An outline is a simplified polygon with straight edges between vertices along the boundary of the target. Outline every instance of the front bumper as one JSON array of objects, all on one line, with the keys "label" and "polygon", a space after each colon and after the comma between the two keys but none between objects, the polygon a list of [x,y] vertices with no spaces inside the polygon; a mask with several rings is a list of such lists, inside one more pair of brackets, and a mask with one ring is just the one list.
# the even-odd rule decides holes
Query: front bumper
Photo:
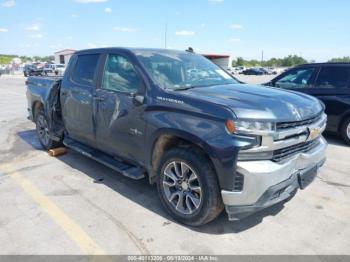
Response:
[{"label": "front bumper", "polygon": [[241,161],[237,162],[237,171],[244,176],[244,184],[242,192],[235,192],[222,190],[221,194],[230,220],[236,220],[241,219],[267,207],[271,206],[287,199],[299,188],[298,175],[299,174],[315,167],[321,167],[325,161],[326,155],[327,142],[321,136],[319,145],[313,149],[306,153],[301,153],[282,163],[275,162],[267,160],[259,161]]}]

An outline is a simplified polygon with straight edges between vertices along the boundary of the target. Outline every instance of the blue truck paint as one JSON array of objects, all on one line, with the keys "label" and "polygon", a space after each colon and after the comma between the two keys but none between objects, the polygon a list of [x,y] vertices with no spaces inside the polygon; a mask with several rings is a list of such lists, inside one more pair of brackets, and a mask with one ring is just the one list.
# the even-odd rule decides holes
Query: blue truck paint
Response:
[{"label": "blue truck paint", "polygon": [[[273,88],[267,88],[238,84],[197,88],[181,91],[163,90],[148,73],[145,67],[138,59],[134,49],[116,48],[81,50],[73,55],[62,79],[58,78],[43,78],[29,77],[27,83],[27,93],[30,116],[34,120],[34,109],[35,103],[41,103],[46,111],[52,113],[52,102],[49,97],[54,85],[59,89],[59,100],[63,129],[56,133],[51,133],[52,138],[67,136],[82,143],[145,169],[152,180],[156,173],[157,167],[152,166],[152,158],[157,141],[163,136],[173,136],[184,140],[197,146],[203,150],[213,163],[218,178],[220,189],[231,192],[234,188],[238,155],[240,150],[255,146],[259,142],[255,136],[235,135],[228,134],[225,128],[225,120],[249,119],[278,122],[290,122],[308,119],[322,112],[323,108],[317,99],[299,93],[283,91]],[[131,94],[102,90],[101,85],[104,63],[108,54],[119,54],[128,58],[133,64],[138,74],[142,77],[143,83],[136,94]],[[99,59],[96,74],[92,85],[88,86],[75,83],[72,79],[72,72],[78,56],[86,54],[99,54]],[[143,102],[139,104],[134,95],[140,95],[144,97]],[[158,52],[167,52],[165,49]]]}]

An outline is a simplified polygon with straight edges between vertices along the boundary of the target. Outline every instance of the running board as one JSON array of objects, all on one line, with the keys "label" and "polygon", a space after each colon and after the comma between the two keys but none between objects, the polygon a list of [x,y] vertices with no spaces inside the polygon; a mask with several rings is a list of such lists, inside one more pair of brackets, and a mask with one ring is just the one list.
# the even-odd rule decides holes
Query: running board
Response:
[{"label": "running board", "polygon": [[109,155],[98,150],[82,144],[74,140],[65,137],[63,143],[66,147],[71,149],[100,163],[118,172],[127,177],[137,180],[141,179],[145,177],[145,175],[142,169],[128,164],[124,162],[118,160]]}]

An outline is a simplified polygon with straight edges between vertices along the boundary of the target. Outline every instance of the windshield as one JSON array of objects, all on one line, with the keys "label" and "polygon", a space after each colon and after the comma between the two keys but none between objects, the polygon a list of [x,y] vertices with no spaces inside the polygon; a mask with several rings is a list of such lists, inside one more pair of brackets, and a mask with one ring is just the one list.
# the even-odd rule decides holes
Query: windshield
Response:
[{"label": "windshield", "polygon": [[165,51],[144,50],[135,52],[137,56],[148,72],[151,76],[162,88],[167,89],[177,90],[216,85],[236,84],[239,83],[235,80],[227,73],[219,67],[207,59],[202,56],[188,52],[170,51]]},{"label": "windshield", "polygon": [[57,68],[64,68],[66,66],[62,65],[56,65]]}]

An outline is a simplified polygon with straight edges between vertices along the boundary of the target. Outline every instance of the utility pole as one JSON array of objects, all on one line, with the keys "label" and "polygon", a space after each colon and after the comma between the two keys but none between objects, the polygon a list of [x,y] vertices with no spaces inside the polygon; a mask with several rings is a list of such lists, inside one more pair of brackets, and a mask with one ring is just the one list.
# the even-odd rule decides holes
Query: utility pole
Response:
[{"label": "utility pole", "polygon": [[262,50],[261,62],[261,66],[263,66],[264,58],[264,51]]}]

